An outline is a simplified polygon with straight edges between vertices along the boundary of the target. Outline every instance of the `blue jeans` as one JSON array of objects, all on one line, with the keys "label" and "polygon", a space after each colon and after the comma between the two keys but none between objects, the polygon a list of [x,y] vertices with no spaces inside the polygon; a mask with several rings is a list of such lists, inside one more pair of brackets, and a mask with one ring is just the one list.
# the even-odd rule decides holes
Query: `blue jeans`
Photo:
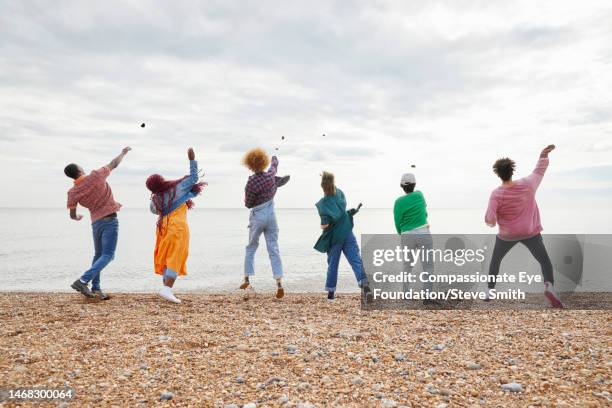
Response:
[{"label": "blue jeans", "polygon": [[364,285],[368,285],[368,280],[364,272],[363,265],[358,244],[352,230],[343,242],[333,245],[327,253],[327,257],[328,267],[325,291],[335,291],[338,277],[338,269],[341,253],[343,253],[351,266],[358,282],[359,287],[363,287]]},{"label": "blue jeans", "polygon": [[[401,242],[403,247],[407,247],[409,249],[421,249],[421,251],[429,251],[433,250],[433,239],[430,232],[429,227],[421,227],[401,233]],[[423,277],[426,281],[423,284],[423,290],[428,293],[432,291],[433,287],[433,283],[428,280],[428,276],[434,274],[434,268],[433,255],[431,254],[422,258],[422,268],[424,273]],[[407,262],[404,263],[404,272],[411,273],[412,271],[414,261],[411,257]],[[406,283],[404,283],[403,288],[404,291],[408,291],[410,286]]]},{"label": "blue jeans", "polygon": [[100,273],[114,257],[118,239],[118,218],[111,218],[109,219],[100,219],[92,224],[95,253],[91,268],[84,273],[79,280],[86,284],[92,281],[92,290],[100,290]]},{"label": "blue jeans", "polygon": [[249,242],[246,247],[245,262],[245,276],[250,276],[254,275],[254,257],[259,244],[259,238],[263,232],[266,241],[266,245],[272,268],[273,276],[276,279],[283,277],[282,265],[278,243],[278,236],[279,230],[274,210],[274,202],[270,200],[251,209],[249,221]]}]

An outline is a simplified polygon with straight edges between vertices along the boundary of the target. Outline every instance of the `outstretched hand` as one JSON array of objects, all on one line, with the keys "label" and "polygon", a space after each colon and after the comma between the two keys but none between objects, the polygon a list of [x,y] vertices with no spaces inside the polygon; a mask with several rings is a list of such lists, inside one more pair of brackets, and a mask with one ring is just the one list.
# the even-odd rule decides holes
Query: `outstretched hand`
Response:
[{"label": "outstretched hand", "polygon": [[191,160],[195,160],[195,153],[193,149],[194,148],[189,148],[188,151],[188,159]]},{"label": "outstretched hand", "polygon": [[125,155],[130,151],[131,151],[131,147],[127,146],[128,147],[124,147],[122,150],[122,154]]},{"label": "outstretched hand", "polygon": [[548,154],[554,150],[556,146],[552,144],[550,144],[542,150],[540,157],[544,158],[548,157]]},{"label": "outstretched hand", "polygon": [[362,203],[361,203],[356,207],[358,208],[353,208],[349,210],[348,209],[348,213],[352,216],[359,212],[360,208],[362,207]]}]

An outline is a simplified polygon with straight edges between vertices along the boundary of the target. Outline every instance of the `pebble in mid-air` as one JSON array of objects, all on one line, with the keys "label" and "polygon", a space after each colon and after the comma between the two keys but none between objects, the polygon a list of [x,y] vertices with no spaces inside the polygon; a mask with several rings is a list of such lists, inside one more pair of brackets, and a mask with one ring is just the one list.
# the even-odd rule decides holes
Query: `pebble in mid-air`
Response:
[{"label": "pebble in mid-air", "polygon": [[142,129],[143,128],[145,127],[145,123],[143,123],[140,125]]}]

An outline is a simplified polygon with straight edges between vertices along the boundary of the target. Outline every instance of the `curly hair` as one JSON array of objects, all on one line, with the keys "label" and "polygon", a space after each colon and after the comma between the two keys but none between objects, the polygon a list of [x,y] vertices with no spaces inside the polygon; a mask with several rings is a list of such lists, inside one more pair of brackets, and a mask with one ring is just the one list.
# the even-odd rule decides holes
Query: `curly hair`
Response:
[{"label": "curly hair", "polygon": [[254,148],[247,151],[242,160],[242,164],[248,168],[255,173],[259,173],[264,171],[268,166],[270,162],[269,156],[264,149],[257,147],[259,148]]},{"label": "curly hair", "polygon": [[501,158],[496,161],[493,166],[493,170],[503,181],[507,181],[511,179],[513,175],[515,168],[515,162],[509,158]]},{"label": "curly hair", "polygon": [[333,195],[336,193],[335,180],[334,176],[331,172],[324,171],[321,176],[322,177],[321,182],[321,186],[326,196]]}]

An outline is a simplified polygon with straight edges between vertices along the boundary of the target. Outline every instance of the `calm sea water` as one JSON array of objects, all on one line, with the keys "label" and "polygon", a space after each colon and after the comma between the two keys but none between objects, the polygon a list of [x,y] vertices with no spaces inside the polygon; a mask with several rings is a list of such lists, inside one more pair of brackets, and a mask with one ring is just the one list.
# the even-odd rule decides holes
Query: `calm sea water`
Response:
[{"label": "calm sea water", "polygon": [[[90,223],[85,219],[79,223],[70,220],[65,209],[0,209],[0,269],[3,277],[0,281],[0,291],[71,291],[69,286],[90,265],[93,252]],[[178,281],[176,287],[180,291],[222,291],[235,289],[241,281],[243,273],[243,258],[247,237],[248,210],[238,209],[208,209],[198,208],[190,212],[191,245],[188,266],[188,276]],[[120,231],[119,242],[115,260],[102,272],[102,288],[109,291],[146,292],[157,290],[161,279],[151,271],[156,217],[144,209],[124,209],[119,213]],[[319,234],[319,219],[314,209],[277,209],[277,215],[280,227],[280,246],[285,272],[285,287],[293,292],[322,291],[325,282],[326,258],[312,248]],[[580,217],[568,212],[550,211],[543,214],[543,223],[547,233],[612,233],[612,217],[608,211],[582,212]],[[433,233],[491,233],[490,229],[483,224],[483,210],[442,210],[430,209],[430,219]],[[357,215],[355,232],[358,237],[362,233],[394,233],[391,209],[364,209]],[[265,290],[274,288],[263,236],[256,260],[256,276],[253,281],[256,287]],[[338,291],[355,291],[355,280],[346,261],[341,260]]]}]

